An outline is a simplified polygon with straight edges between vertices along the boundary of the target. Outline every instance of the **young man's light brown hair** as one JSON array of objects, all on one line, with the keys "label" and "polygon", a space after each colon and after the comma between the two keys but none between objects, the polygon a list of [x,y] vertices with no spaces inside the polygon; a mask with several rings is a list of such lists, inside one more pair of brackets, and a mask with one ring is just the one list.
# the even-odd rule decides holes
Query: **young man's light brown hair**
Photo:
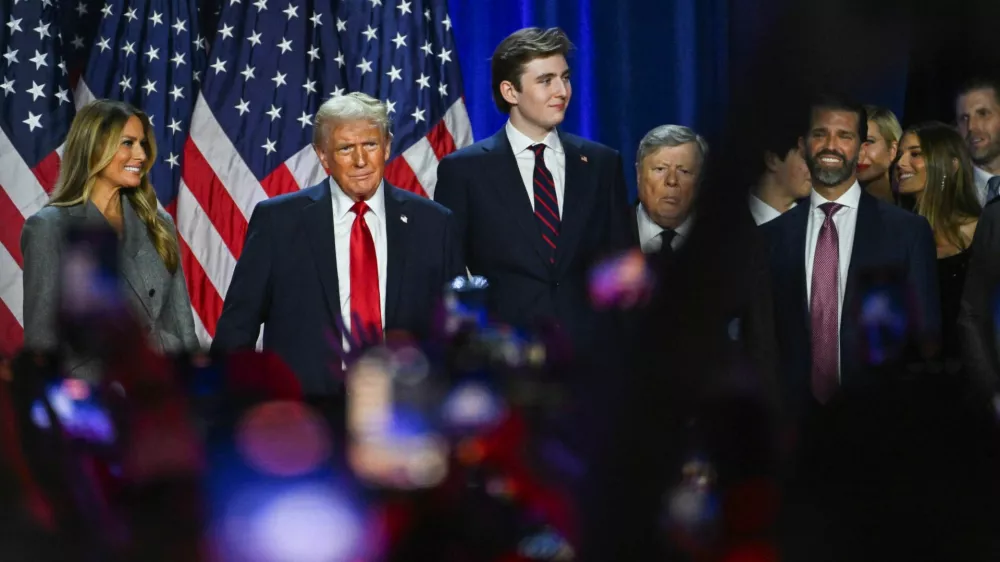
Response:
[{"label": "young man's light brown hair", "polygon": [[573,46],[566,34],[559,28],[542,29],[537,27],[529,27],[514,32],[499,44],[491,58],[491,79],[493,100],[503,114],[510,114],[511,106],[503,97],[500,86],[502,82],[509,81],[517,91],[521,91],[521,77],[527,64],[533,60],[556,55],[566,56]]}]

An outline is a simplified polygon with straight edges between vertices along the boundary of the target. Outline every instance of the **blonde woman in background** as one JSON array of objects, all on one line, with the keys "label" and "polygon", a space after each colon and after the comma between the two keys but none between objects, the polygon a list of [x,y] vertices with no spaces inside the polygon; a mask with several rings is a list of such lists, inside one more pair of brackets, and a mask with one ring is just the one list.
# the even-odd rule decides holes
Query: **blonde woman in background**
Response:
[{"label": "blonde woman in background", "polygon": [[877,198],[891,203],[895,202],[890,179],[890,168],[897,155],[898,145],[902,132],[900,124],[893,112],[883,107],[869,105],[865,106],[868,117],[868,133],[857,168],[859,182],[866,191]]},{"label": "blonde woman in background", "polygon": [[[66,142],[58,181],[48,205],[26,221],[21,236],[21,246],[24,259],[24,305],[25,349],[51,352],[59,348],[57,318],[60,294],[60,253],[63,235],[68,226],[81,224],[112,229],[119,237],[121,286],[137,319],[146,330],[151,345],[160,352],[171,353],[194,350],[198,347],[190,301],[181,267],[176,232],[171,218],[157,208],[157,199],[148,175],[156,156],[154,133],[148,116],[124,102],[97,99],[81,108],[72,123]],[[72,370],[83,365],[68,365]]]},{"label": "blonde woman in background", "polygon": [[956,323],[970,255],[968,250],[972,241],[981,211],[976,189],[971,157],[962,136],[950,126],[937,122],[928,122],[906,129],[899,146],[899,155],[893,171],[900,196],[913,196],[915,200],[915,212],[926,218],[932,228],[937,248],[939,283],[942,305],[942,330],[945,358],[958,359],[960,352]]}]

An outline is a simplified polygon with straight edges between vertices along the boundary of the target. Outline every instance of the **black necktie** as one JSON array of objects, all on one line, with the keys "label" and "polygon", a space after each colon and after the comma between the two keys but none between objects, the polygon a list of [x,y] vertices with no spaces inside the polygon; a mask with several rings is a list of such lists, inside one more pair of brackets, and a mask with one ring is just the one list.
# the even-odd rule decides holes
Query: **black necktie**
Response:
[{"label": "black necktie", "polygon": [[677,234],[674,230],[666,229],[659,233],[658,235],[662,242],[660,252],[662,254],[673,254],[672,242]]},{"label": "black necktie", "polygon": [[1000,193],[1000,176],[993,176],[988,180],[987,185],[987,192],[986,203],[988,203],[998,196]]},{"label": "black necktie", "polygon": [[554,265],[560,230],[560,222],[554,180],[551,174],[545,165],[543,155],[546,147],[543,143],[528,147],[535,153],[535,163],[533,175],[534,212],[542,238],[551,251],[548,256],[550,264]]}]

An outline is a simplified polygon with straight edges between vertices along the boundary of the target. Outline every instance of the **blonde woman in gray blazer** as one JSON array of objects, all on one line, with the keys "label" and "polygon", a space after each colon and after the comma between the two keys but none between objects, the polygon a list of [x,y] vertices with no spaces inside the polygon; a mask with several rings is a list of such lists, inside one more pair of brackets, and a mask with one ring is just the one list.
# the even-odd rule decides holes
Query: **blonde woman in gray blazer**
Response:
[{"label": "blonde woman in gray blazer", "polygon": [[190,303],[180,262],[176,230],[170,217],[157,209],[156,196],[147,175],[156,157],[155,139],[148,116],[122,101],[96,100],[79,109],[68,134],[58,181],[48,205],[27,220],[21,234],[21,247],[24,259],[24,347],[31,350],[52,351],[59,348],[56,325],[59,294],[59,257],[63,234],[71,225],[102,225],[115,230],[120,240],[120,270],[123,290],[138,321],[147,332],[150,344],[159,351],[169,353],[197,350],[198,346]]}]

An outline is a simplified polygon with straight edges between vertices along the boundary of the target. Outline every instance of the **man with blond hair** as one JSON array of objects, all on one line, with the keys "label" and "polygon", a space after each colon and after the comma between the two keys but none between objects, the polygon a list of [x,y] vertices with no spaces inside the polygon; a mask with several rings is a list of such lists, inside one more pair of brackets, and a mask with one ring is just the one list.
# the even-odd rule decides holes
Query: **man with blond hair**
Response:
[{"label": "man with blond hair", "polygon": [[454,240],[452,213],[436,203],[387,184],[383,176],[392,141],[386,104],[360,92],[330,99],[318,109],[314,127],[313,147],[329,178],[312,187],[260,202],[251,216],[244,247],[233,274],[215,336],[213,351],[253,347],[264,324],[263,346],[279,355],[296,373],[306,395],[326,395],[339,391],[337,370],[342,339],[338,324],[345,326],[355,340],[363,337],[368,343],[378,342],[389,330],[403,330],[419,337],[428,332],[434,304],[448,281],[464,271]]}]

